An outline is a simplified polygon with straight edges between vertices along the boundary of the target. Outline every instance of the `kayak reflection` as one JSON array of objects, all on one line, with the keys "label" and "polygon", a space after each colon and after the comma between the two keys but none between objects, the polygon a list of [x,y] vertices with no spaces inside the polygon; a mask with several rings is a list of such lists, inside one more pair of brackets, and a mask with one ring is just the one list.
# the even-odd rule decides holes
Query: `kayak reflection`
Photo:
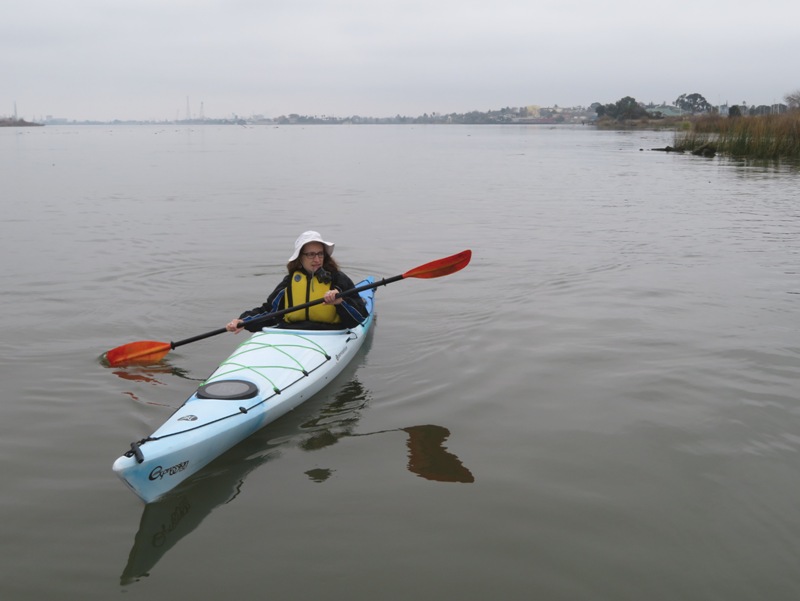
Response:
[{"label": "kayak reflection", "polygon": [[[214,509],[230,502],[239,495],[247,475],[261,465],[280,456],[281,449],[296,447],[309,451],[320,450],[345,438],[367,436],[400,431],[407,433],[408,471],[426,479],[441,482],[473,482],[474,478],[457,457],[445,449],[443,444],[451,432],[442,426],[425,425],[364,433],[354,432],[363,409],[370,401],[370,394],[354,376],[336,395],[333,400],[322,407],[311,420],[294,411],[245,440],[162,498],[145,506],[128,560],[121,577],[121,585],[129,584],[147,575],[170,549],[199,526]],[[317,468],[304,472],[312,481],[321,483],[333,476],[335,469]],[[305,405],[313,405],[313,399]]]},{"label": "kayak reflection", "polygon": [[148,575],[151,570],[174,545],[198,527],[214,509],[235,499],[247,475],[261,464],[279,455],[276,449],[263,449],[263,441],[251,436],[224,456],[231,461],[220,467],[218,462],[213,463],[195,477],[162,498],[145,506],[130,554],[120,580],[122,585],[128,584]]}]

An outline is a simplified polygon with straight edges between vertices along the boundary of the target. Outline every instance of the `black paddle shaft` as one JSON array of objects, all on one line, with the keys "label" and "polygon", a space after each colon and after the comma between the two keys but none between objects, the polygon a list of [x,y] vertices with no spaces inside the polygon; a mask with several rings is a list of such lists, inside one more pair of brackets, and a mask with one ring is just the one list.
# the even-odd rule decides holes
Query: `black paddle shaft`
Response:
[{"label": "black paddle shaft", "polygon": [[[323,303],[325,299],[319,299],[302,304],[274,312],[258,315],[242,321],[248,324],[263,322],[282,316],[288,313],[303,309]],[[402,279],[406,276],[402,274],[378,281],[366,284],[344,291],[337,293],[336,298],[353,295],[363,291],[376,288]],[[175,342],[170,342],[171,350],[180,346],[218,335],[227,332],[226,327],[215,330]]]}]

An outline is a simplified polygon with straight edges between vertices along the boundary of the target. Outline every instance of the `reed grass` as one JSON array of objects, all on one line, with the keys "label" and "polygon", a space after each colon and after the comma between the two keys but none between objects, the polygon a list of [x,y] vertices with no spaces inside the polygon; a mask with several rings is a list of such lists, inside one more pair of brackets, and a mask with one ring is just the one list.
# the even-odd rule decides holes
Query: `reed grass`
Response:
[{"label": "reed grass", "polygon": [[724,117],[716,115],[701,117],[693,121],[692,126],[688,131],[675,132],[675,149],[700,154],[710,155],[716,152],[734,157],[771,160],[786,159],[800,159],[800,111],[796,110],[787,113],[772,115],[732,117]]}]

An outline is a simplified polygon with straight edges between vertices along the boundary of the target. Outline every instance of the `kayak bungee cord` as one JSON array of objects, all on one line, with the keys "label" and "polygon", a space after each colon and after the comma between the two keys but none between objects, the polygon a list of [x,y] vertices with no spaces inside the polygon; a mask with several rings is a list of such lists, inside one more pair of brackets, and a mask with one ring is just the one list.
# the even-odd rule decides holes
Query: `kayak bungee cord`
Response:
[{"label": "kayak bungee cord", "polygon": [[249,407],[240,406],[238,411],[186,429],[158,436],[150,436],[135,442],[131,443],[131,450],[124,453],[127,457],[136,456],[138,463],[143,462],[144,458],[139,447],[144,443],[156,441],[192,432],[240,415],[245,414],[272,399],[299,382],[321,367],[322,363],[309,372],[305,373],[300,377],[286,386],[282,389],[274,389],[273,393],[254,404]]},{"label": "kayak bungee cord", "polygon": [[[150,436],[131,443],[130,450],[123,454],[128,457],[135,457],[138,463],[144,462],[144,457],[140,447],[146,443],[160,440],[198,430],[234,417],[244,414],[262,405],[298,383],[323,366],[331,358],[323,349],[310,346],[293,344],[276,345],[261,343],[254,344],[261,348],[270,348],[283,352],[282,347],[302,348],[318,352],[323,355],[324,361],[308,371],[293,357],[285,353],[301,367],[280,366],[276,365],[270,366],[249,366],[230,362],[230,359],[254,349],[247,349],[241,353],[237,353],[224,362],[219,366],[232,365],[237,368],[217,376],[226,376],[239,371],[252,371],[259,375],[272,384],[274,393],[247,407],[239,406],[238,411],[192,427],[159,436]],[[300,371],[303,375],[280,389],[276,387],[271,379],[259,371],[259,369],[282,369]],[[354,336],[344,342],[349,342],[358,338],[353,331],[347,333]],[[252,339],[241,344],[240,348],[253,343]],[[216,379],[211,382],[205,381],[204,385],[226,380]],[[304,336],[296,335],[296,337],[307,340]],[[309,340],[311,344],[316,344]]]}]

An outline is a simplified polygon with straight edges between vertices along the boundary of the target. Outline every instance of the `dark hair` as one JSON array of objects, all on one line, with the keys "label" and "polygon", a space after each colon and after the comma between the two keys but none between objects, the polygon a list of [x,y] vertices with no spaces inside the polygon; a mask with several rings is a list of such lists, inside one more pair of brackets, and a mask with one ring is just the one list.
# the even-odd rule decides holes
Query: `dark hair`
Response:
[{"label": "dark hair", "polygon": [[[323,250],[325,254],[323,261],[323,268],[328,271],[334,271],[338,272],[340,270],[336,261],[328,252],[325,246]],[[295,260],[291,261],[287,264],[287,269],[290,274],[303,269],[301,257],[299,254]]]}]

